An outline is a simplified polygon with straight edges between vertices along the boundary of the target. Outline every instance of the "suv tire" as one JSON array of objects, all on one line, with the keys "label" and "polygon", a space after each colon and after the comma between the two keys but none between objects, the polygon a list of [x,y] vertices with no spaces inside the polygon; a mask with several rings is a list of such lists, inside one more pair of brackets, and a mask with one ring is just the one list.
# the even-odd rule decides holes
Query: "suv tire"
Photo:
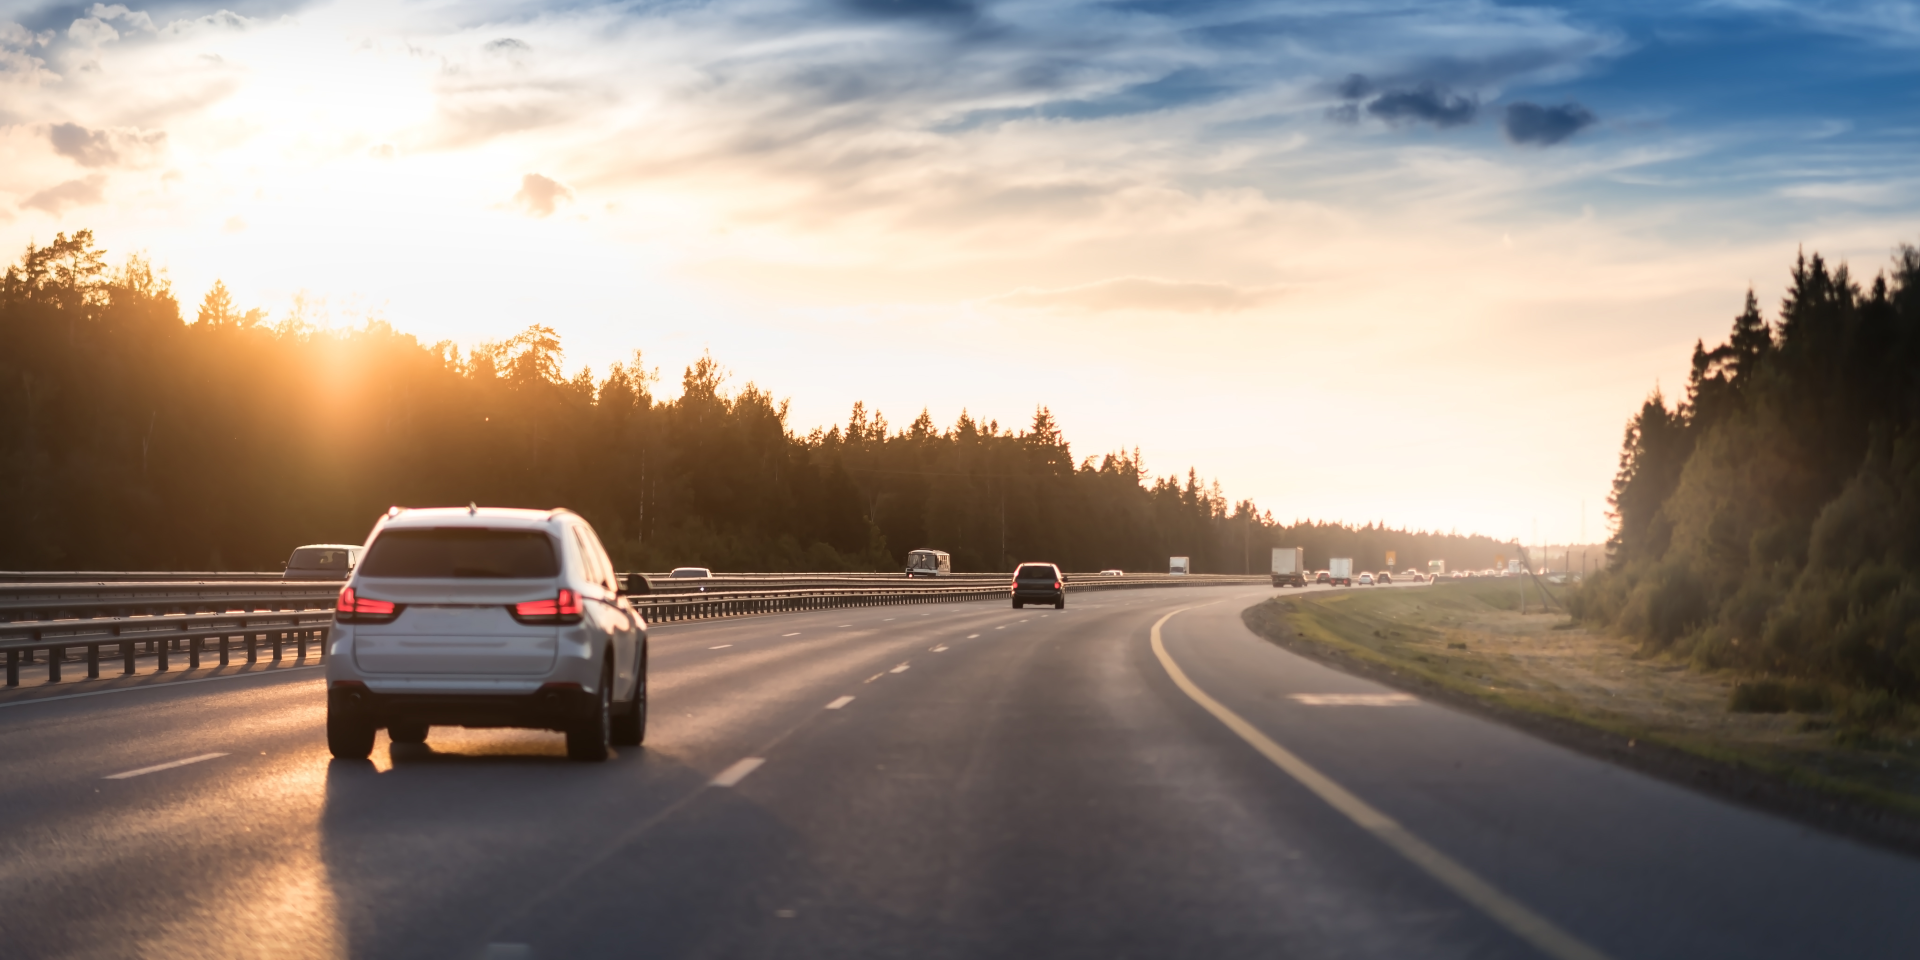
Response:
[{"label": "suv tire", "polygon": [[424,744],[428,738],[429,728],[428,723],[414,722],[389,723],[388,730],[390,739],[393,743],[406,744]]},{"label": "suv tire", "polygon": [[611,743],[621,746],[638,746],[644,743],[647,709],[644,678],[637,683],[634,699],[623,707],[612,717],[610,735]]},{"label": "suv tire", "polygon": [[370,755],[374,746],[375,729],[371,722],[348,716],[329,707],[326,721],[327,739],[330,752],[334,758],[346,760],[366,760]]},{"label": "suv tire", "polygon": [[568,758],[582,762],[604,762],[610,753],[612,710],[612,678],[610,670],[603,670],[596,708],[587,716],[577,719],[565,732]]},{"label": "suv tire", "polygon": [[1065,605],[1064,597],[1056,600],[1054,606],[1056,610],[1064,609]]},{"label": "suv tire", "polygon": [[1021,601],[1016,599],[1012,601],[1012,609],[1023,609],[1025,604]]}]

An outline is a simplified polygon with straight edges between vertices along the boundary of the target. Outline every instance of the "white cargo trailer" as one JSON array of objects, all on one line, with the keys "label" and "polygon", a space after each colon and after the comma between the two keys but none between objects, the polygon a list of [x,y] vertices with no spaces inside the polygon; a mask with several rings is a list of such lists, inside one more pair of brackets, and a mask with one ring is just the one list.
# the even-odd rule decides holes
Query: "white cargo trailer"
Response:
[{"label": "white cargo trailer", "polygon": [[1346,586],[1350,587],[1352,583],[1353,562],[1351,558],[1330,558],[1328,571],[1329,575],[1330,585]]},{"label": "white cargo trailer", "polygon": [[1306,586],[1304,548],[1295,547],[1291,548],[1272,548],[1272,583],[1274,587],[1290,586],[1299,587]]},{"label": "white cargo trailer", "polygon": [[1187,575],[1189,572],[1189,557],[1177,556],[1175,557],[1170,557],[1169,570],[1169,575]]}]

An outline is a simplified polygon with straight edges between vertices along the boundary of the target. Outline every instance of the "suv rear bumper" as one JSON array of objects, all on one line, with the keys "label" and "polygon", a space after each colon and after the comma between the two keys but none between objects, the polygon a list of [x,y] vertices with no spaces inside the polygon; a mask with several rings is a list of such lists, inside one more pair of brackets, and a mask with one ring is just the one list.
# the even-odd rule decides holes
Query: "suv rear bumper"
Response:
[{"label": "suv rear bumper", "polygon": [[528,694],[426,693],[378,693],[355,681],[335,681],[328,686],[328,710],[382,728],[401,721],[433,725],[475,727],[510,727],[564,730],[577,721],[591,717],[599,708],[599,698],[575,683],[549,683]]}]

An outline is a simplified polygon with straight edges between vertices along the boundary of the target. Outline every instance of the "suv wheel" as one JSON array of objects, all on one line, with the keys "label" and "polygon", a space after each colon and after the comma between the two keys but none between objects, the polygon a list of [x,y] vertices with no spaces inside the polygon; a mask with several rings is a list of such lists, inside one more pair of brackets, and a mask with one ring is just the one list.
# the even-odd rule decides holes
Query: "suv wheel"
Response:
[{"label": "suv wheel", "polygon": [[1012,601],[1012,609],[1023,609],[1024,605],[1022,601],[1016,599]]},{"label": "suv wheel", "polygon": [[604,671],[600,682],[597,707],[587,716],[579,718],[565,731],[568,759],[585,762],[603,762],[608,758],[611,735],[612,703],[612,679],[610,671]]},{"label": "suv wheel", "polygon": [[634,699],[613,716],[611,726],[611,742],[616,745],[627,746],[641,745],[644,741],[647,708],[644,680],[637,682]]},{"label": "suv wheel", "polygon": [[332,757],[348,760],[366,760],[372,752],[375,736],[375,729],[372,723],[360,718],[355,718],[329,707],[326,724],[328,746]]},{"label": "suv wheel", "polygon": [[389,723],[388,730],[390,738],[394,743],[407,744],[422,744],[426,742],[429,731],[428,723],[411,722]]},{"label": "suv wheel", "polygon": [[1065,605],[1064,595],[1062,597],[1056,600],[1054,605],[1055,609],[1064,609]]}]

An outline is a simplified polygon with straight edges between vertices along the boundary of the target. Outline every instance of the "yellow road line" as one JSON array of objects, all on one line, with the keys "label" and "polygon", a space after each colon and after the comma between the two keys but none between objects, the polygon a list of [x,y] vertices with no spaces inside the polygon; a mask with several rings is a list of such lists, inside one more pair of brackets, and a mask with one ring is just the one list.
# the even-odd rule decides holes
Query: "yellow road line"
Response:
[{"label": "yellow road line", "polygon": [[1150,628],[1151,649],[1176,686],[1248,744],[1358,826],[1365,829],[1464,900],[1468,901],[1510,932],[1557,960],[1607,960],[1606,955],[1515,901],[1464,866],[1451,859],[1265,735],[1262,731],[1200,689],[1169,655],[1162,640],[1161,627],[1175,615],[1191,607],[1168,612]]}]

